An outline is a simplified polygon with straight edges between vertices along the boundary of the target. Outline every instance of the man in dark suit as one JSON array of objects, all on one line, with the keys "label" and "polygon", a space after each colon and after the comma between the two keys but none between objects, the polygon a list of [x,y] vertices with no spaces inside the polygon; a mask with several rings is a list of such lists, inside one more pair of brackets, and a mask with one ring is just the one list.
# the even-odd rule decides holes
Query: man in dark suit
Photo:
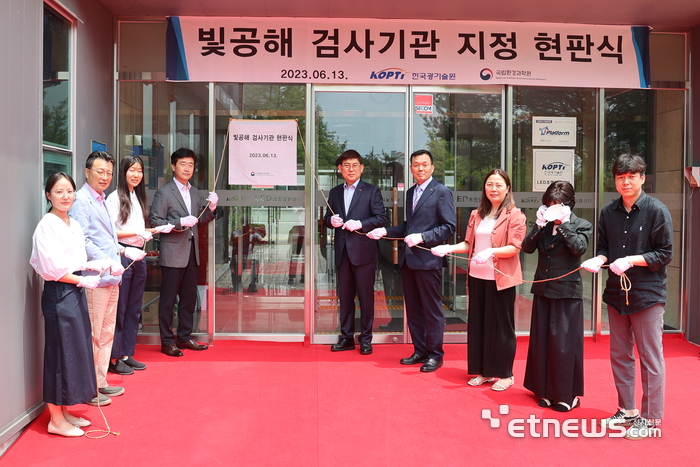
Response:
[{"label": "man in dark suit", "polygon": [[332,351],[354,350],[355,318],[355,295],[359,298],[361,312],[360,353],[364,355],[372,354],[372,330],[374,315],[374,285],[376,266],[379,256],[378,245],[361,233],[383,226],[388,221],[381,193],[378,187],[364,182],[360,179],[364,169],[361,156],[356,150],[347,150],[339,156],[337,162],[338,170],[346,182],[330,190],[328,201],[331,209],[325,214],[324,221],[326,226],[335,229],[335,263],[337,267],[340,305],[341,334],[338,342],[331,347]]},{"label": "man in dark suit", "polygon": [[[198,226],[203,226],[215,218],[213,213],[218,202],[218,196],[213,192],[208,193],[209,208],[202,211],[199,191],[189,183],[196,167],[197,156],[191,149],[180,148],[171,155],[173,178],[170,182],[159,189],[155,194],[149,218],[152,227],[171,224],[176,226],[169,234],[161,233],[160,242],[160,262],[162,277],[159,311],[159,323],[162,347],[161,351],[168,356],[179,357],[183,355],[180,349],[207,350],[207,346],[194,341],[191,337],[197,293],[197,279],[200,259],[198,248]],[[177,343],[172,329],[173,311],[175,299],[179,295]]]},{"label": "man in dark suit", "polygon": [[400,363],[407,365],[422,363],[420,372],[433,372],[442,366],[444,353],[442,346],[444,329],[444,314],[442,308],[441,287],[443,259],[433,255],[430,248],[443,243],[453,235],[456,229],[456,217],[452,193],[447,187],[432,178],[435,167],[432,154],[426,150],[419,150],[411,154],[411,171],[417,183],[407,191],[405,209],[406,219],[402,224],[388,229],[378,228],[368,233],[369,238],[378,239],[386,235],[390,237],[404,237],[405,244],[399,258],[408,326],[414,346],[414,354],[407,358],[401,359]]}]

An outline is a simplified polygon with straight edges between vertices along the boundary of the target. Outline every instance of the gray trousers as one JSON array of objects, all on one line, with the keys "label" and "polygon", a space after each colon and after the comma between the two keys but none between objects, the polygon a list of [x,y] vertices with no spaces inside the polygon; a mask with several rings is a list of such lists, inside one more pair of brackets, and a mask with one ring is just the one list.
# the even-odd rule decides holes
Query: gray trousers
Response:
[{"label": "gray trousers", "polygon": [[634,350],[635,342],[640,358],[643,396],[642,401],[641,416],[648,419],[663,419],[664,404],[665,368],[662,340],[664,307],[658,303],[639,312],[622,316],[614,307],[608,306],[610,329],[610,356],[613,375],[618,395],[618,403],[620,407],[629,410],[635,409],[635,386],[636,370]]}]

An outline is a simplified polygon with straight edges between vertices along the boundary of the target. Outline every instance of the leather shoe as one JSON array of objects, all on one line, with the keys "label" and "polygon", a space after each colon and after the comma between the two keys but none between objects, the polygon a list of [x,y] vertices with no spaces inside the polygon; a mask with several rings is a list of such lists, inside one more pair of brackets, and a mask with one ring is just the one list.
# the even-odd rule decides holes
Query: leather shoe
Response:
[{"label": "leather shoe", "polygon": [[353,338],[340,338],[338,342],[331,346],[331,351],[342,351],[351,350],[355,349],[355,344]]},{"label": "leather shoe", "polygon": [[370,343],[361,343],[360,346],[360,354],[363,355],[369,355],[373,353],[372,344]]},{"label": "leather shoe", "polygon": [[400,360],[400,363],[404,365],[413,365],[419,363],[425,363],[427,359],[426,357],[418,355],[419,354],[415,353],[408,358],[404,358]]},{"label": "leather shoe", "polygon": [[164,344],[162,345],[161,346],[161,352],[165,354],[166,355],[173,357],[181,357],[183,356],[183,352],[179,350],[175,344]]},{"label": "leather shoe", "polygon": [[186,349],[198,351],[205,350],[209,349],[208,348],[208,346],[203,344],[199,344],[192,339],[188,341],[183,343],[179,342],[176,344],[177,348],[182,349]]},{"label": "leather shoe", "polygon": [[441,359],[434,359],[430,358],[421,366],[420,371],[423,372],[433,372],[437,370],[439,368],[443,366],[443,360]]}]

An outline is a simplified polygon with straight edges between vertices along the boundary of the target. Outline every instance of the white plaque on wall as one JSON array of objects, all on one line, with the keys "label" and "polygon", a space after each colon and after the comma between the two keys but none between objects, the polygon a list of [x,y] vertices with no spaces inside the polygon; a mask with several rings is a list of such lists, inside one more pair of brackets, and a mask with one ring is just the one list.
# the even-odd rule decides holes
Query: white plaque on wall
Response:
[{"label": "white plaque on wall", "polygon": [[574,149],[543,149],[535,148],[533,151],[533,191],[538,192],[544,192],[551,183],[555,181],[566,181],[574,185]]},{"label": "white plaque on wall", "polygon": [[532,146],[555,146],[572,147],[576,146],[576,117],[558,117],[532,116]]}]

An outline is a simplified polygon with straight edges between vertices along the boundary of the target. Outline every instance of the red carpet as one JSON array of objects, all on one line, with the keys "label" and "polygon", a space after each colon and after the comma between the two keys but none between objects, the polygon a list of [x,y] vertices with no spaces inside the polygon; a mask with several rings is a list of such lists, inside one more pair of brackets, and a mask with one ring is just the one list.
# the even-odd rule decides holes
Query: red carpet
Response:
[{"label": "red carpet", "polygon": [[[512,419],[534,417],[561,420],[577,418],[600,419],[610,415],[617,408],[608,356],[608,343],[586,340],[586,394],[579,409],[563,414],[537,407],[535,398],[521,386],[528,340],[520,339],[515,366],[516,386],[500,394],[485,386],[473,388],[466,385],[466,345],[447,345],[445,366],[433,374],[421,374],[417,367],[400,366],[397,361],[413,351],[410,345],[377,345],[372,356],[360,356],[358,352],[330,353],[328,346],[219,340],[206,352],[186,351],[184,358],[174,359],[160,354],[158,346],[138,346],[136,358],[148,364],[148,370],[128,376],[110,376],[109,382],[125,386],[127,392],[103,409],[113,430],[121,434],[103,439],[69,439],[47,434],[48,412],[41,414],[0,461],[1,466],[47,466],[92,465],[104,467],[180,465],[205,466],[430,466],[513,465],[517,466],[574,465],[697,465],[697,434],[693,423],[700,419],[700,406],[695,398],[700,379],[698,348],[674,334],[665,337],[667,373],[666,409],[661,438],[632,441],[607,437],[593,438],[533,437],[526,424],[523,439],[510,437],[506,427]],[[105,427],[97,408],[79,405],[73,412],[91,419],[95,427]],[[482,417],[482,409],[490,409],[493,417],[501,419],[501,427],[492,429]],[[508,415],[497,415],[501,403],[510,406]]]}]

